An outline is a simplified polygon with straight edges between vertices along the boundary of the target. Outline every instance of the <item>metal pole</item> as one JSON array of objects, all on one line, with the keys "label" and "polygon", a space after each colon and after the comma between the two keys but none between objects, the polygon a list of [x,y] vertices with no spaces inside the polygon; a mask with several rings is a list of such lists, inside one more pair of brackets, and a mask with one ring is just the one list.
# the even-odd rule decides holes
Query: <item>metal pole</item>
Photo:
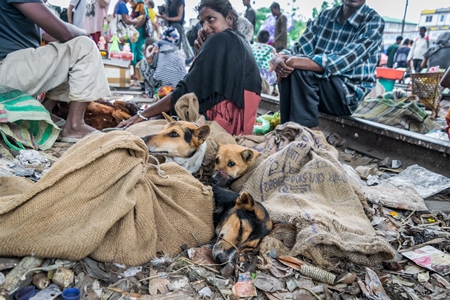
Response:
[{"label": "metal pole", "polygon": [[402,21],[402,25],[401,36],[403,36],[404,32],[405,20],[407,11],[408,3],[410,1],[406,0],[405,8],[404,13],[403,19]]}]

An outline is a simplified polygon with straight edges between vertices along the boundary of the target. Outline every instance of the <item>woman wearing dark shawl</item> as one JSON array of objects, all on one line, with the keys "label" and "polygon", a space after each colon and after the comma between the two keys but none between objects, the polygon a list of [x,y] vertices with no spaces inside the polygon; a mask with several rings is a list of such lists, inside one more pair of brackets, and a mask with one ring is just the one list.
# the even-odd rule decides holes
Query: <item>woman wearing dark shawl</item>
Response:
[{"label": "woman wearing dark shawl", "polygon": [[173,92],[139,114],[119,124],[119,126],[129,126],[165,112],[172,112],[175,104],[181,96],[187,93],[194,93],[199,100],[199,113],[205,115],[208,120],[214,120],[232,135],[247,134],[252,134],[257,110],[260,102],[261,84],[258,68],[250,47],[242,35],[237,32],[237,14],[228,0],[202,0],[197,8],[202,29],[196,42],[196,47],[199,51],[187,75],[179,83]]}]

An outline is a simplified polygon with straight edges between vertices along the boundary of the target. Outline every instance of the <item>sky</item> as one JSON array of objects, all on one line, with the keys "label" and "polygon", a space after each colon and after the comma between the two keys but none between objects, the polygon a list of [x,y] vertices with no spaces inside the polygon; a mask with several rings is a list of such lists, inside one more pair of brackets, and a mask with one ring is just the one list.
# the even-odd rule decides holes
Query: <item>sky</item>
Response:
[{"label": "sky", "polygon": [[[402,19],[404,13],[406,0],[367,0],[366,3],[377,11],[382,16],[386,16],[394,18]],[[450,7],[450,0],[409,0],[406,18],[407,21],[418,23],[421,11],[427,9],[434,9],[446,7]],[[305,16],[307,19],[312,17],[312,9],[316,6],[319,10],[323,1],[324,0],[297,0],[295,5],[299,7],[299,13]],[[194,7],[198,4],[199,0],[185,0],[186,4],[186,20],[197,17]],[[252,0],[252,6],[256,9],[260,7],[269,7],[273,0]],[[291,9],[292,0],[277,0],[281,7],[281,9],[289,13]],[[245,8],[241,0],[229,0],[238,13],[244,12]],[[56,5],[68,6],[69,0],[49,0],[50,3]],[[158,5],[164,3],[164,0],[154,0],[155,4]],[[115,4],[116,0],[111,0],[111,4]],[[333,2],[332,0],[328,0],[329,3]]]},{"label": "sky", "polygon": [[[365,2],[382,16],[387,16],[395,18],[402,19],[404,12],[406,0],[368,0]],[[450,7],[450,0],[409,0],[406,21],[419,22],[420,12],[425,9],[435,9],[445,7]],[[296,4],[299,8],[299,13],[305,16],[307,19],[312,17],[312,10],[315,6],[320,10],[323,0],[296,0]],[[186,4],[186,13],[187,19],[192,18],[196,18],[196,13],[192,10],[199,2],[195,0],[185,0]],[[252,0],[252,7],[256,8],[263,7],[269,7],[273,0]],[[245,11],[245,8],[241,0],[229,0],[238,13]],[[292,4],[292,0],[276,0],[280,5],[282,10],[289,12]],[[156,3],[163,3],[163,0],[155,0]],[[329,4],[334,1],[328,0]]]}]

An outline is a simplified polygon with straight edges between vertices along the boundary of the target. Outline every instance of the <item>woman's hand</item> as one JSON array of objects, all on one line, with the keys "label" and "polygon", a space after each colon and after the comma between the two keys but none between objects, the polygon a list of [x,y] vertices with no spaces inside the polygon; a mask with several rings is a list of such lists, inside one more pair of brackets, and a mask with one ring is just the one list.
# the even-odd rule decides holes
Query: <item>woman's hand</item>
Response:
[{"label": "woman's hand", "polygon": [[156,16],[162,19],[166,20],[169,18],[167,16],[164,12],[159,15]]},{"label": "woman's hand", "polygon": [[202,29],[201,28],[198,32],[198,36],[196,40],[194,42],[194,49],[196,54],[198,53],[201,47],[206,40],[207,38],[206,32]]},{"label": "woman's hand", "polygon": [[277,75],[279,82],[281,78],[285,78],[291,74],[294,70],[294,68],[293,68],[286,63],[289,58],[289,56],[282,54],[276,53],[272,59],[273,67]]},{"label": "woman's hand", "polygon": [[145,120],[143,119],[137,115],[135,115],[130,118],[119,123],[116,127],[121,128],[127,128],[133,125],[141,122]]}]

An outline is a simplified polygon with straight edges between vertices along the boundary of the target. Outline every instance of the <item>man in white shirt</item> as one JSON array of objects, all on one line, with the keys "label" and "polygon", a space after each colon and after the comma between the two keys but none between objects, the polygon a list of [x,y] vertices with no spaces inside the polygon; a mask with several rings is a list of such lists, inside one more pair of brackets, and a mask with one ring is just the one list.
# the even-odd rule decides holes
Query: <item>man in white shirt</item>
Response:
[{"label": "man in white shirt", "polygon": [[429,46],[429,43],[428,36],[425,36],[426,31],[426,27],[420,27],[419,33],[420,35],[415,41],[411,50],[409,53],[408,58],[408,66],[410,63],[412,59],[413,65],[413,70],[417,73],[418,73],[422,70],[421,65],[423,58],[424,60],[424,55],[427,50]]}]

